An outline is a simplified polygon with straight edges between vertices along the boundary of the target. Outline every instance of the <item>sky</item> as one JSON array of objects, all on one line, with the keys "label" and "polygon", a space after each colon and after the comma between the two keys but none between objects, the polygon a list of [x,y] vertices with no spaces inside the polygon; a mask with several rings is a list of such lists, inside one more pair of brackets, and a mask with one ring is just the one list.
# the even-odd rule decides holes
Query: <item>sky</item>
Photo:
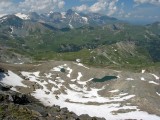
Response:
[{"label": "sky", "polygon": [[4,15],[5,14],[12,14],[21,12],[22,13],[34,12],[41,13],[47,13],[51,11],[67,11],[68,9],[72,9],[78,12],[82,12],[87,13],[87,12],[100,13],[123,20],[126,20],[134,22],[149,22],[160,21],[160,0],[0,0],[0,16]]}]

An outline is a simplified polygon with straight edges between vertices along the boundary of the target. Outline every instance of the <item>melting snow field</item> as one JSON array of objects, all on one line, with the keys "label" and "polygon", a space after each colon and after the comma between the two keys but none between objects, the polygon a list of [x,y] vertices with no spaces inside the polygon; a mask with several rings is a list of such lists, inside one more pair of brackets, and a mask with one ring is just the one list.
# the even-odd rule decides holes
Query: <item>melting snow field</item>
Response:
[{"label": "melting snow field", "polygon": [[[134,98],[137,95],[122,92],[118,89],[114,89],[110,90],[104,94],[112,94],[112,96],[110,97],[105,97],[100,95],[99,92],[100,92],[107,89],[105,88],[109,85],[105,84],[101,88],[89,87],[88,84],[93,78],[92,78],[88,80],[82,81],[83,76],[82,72],[77,72],[76,77],[74,78],[72,77],[73,69],[71,68],[66,64],[52,68],[48,73],[44,73],[44,75],[39,74],[41,73],[40,71],[34,72],[28,72],[22,71],[21,74],[26,77],[29,78],[29,81],[34,82],[39,85],[43,87],[42,88],[38,88],[30,94],[40,100],[44,105],[49,106],[58,105],[62,108],[63,107],[67,107],[69,111],[72,111],[78,115],[84,114],[88,114],[90,116],[103,117],[110,120],[125,119],[134,119],[155,120],[160,120],[160,117],[159,117],[155,115],[148,114],[147,112],[140,111],[137,106],[126,105],[122,105],[122,103]],[[9,85],[26,87],[28,87],[21,82],[24,80],[17,75],[10,71],[8,72],[9,76],[5,75],[1,82]],[[56,76],[53,80],[52,75],[59,74],[63,71],[61,71],[62,67],[66,69],[66,80],[61,78],[60,76]],[[77,66],[83,67],[86,69],[90,69],[82,64],[77,63]],[[128,82],[134,80],[133,78],[127,78],[124,80],[128,80]],[[125,110],[127,111],[124,113],[118,113],[119,110]],[[46,86],[48,85],[53,85],[50,89]],[[160,96],[159,92],[155,93],[159,96]],[[152,81],[148,82],[151,83],[156,84]],[[140,80],[144,80],[143,76]],[[15,87],[14,90],[16,90]]]},{"label": "melting snow field", "polygon": [[[75,112],[77,115],[86,114],[87,114],[93,117],[94,116],[99,117],[103,117],[110,120],[123,119],[137,119],[154,120],[159,120],[160,118],[158,116],[152,115],[147,114],[149,113],[143,112],[138,110],[136,106],[126,106],[120,107],[119,108],[120,104],[111,104],[97,105],[99,106],[93,105],[88,105],[73,103],[66,102],[66,97],[62,95],[61,96],[60,95],[58,100],[55,98],[53,94],[46,95],[44,91],[39,89],[40,90],[36,90],[32,95],[36,97],[37,99],[41,100],[42,103],[48,106],[51,106],[55,104],[60,106],[62,107],[66,107],[71,111]],[[115,111],[120,109],[136,109],[136,111],[126,113],[115,115],[112,114],[112,111]],[[73,98],[75,97],[74,94],[70,96]],[[80,98],[76,98],[80,100],[82,99]],[[100,98],[99,100],[101,100]],[[102,100],[103,102],[103,99]]]},{"label": "melting snow field", "polygon": [[[28,87],[21,82],[24,80],[17,75],[11,71],[8,71],[8,75],[4,74],[4,77],[2,78],[1,83],[8,84],[6,85],[15,86],[13,87],[17,86]],[[1,75],[0,74],[0,76],[1,76]]]}]

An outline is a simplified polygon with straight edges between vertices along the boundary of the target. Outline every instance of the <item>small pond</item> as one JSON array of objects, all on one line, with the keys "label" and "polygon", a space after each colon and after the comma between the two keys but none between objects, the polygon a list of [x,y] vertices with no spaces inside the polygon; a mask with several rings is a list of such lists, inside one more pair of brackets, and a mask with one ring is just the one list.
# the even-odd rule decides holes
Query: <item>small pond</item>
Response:
[{"label": "small pond", "polygon": [[106,76],[100,79],[98,78],[95,78],[91,81],[96,82],[103,82],[111,80],[117,79],[117,76]]}]

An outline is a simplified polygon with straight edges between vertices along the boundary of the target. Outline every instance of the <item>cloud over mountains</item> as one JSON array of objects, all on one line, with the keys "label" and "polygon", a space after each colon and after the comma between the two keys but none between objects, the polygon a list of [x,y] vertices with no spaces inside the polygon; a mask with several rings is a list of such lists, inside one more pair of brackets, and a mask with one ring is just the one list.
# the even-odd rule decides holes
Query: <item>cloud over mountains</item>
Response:
[{"label": "cloud over mountains", "polygon": [[157,20],[160,19],[160,16],[158,11],[160,11],[160,0],[113,0],[0,0],[0,16],[7,14],[20,13],[18,12],[25,13],[31,12],[44,13],[48,13],[51,11],[66,11],[66,10],[71,8],[76,11],[79,12],[86,12],[101,13],[110,16],[116,17],[120,19],[130,18],[137,19],[138,19],[137,16],[145,16],[140,18],[143,19],[151,19],[156,17]]},{"label": "cloud over mountains", "polygon": [[81,12],[87,11],[92,12],[97,12],[95,13],[100,12],[107,12],[107,16],[108,14],[109,16],[113,14],[117,11],[117,9],[116,2],[117,4],[118,0],[111,0],[113,1],[109,0],[96,0],[98,1],[93,4],[94,5],[88,6],[84,4],[80,6],[73,7],[74,10]]},{"label": "cloud over mountains", "polygon": [[24,12],[24,13],[27,12],[38,12],[43,13],[48,12],[55,9],[60,9],[64,7],[65,3],[63,0],[26,0],[18,2],[14,2],[11,0],[1,0],[0,3],[0,12],[1,14],[5,13],[9,13]]}]

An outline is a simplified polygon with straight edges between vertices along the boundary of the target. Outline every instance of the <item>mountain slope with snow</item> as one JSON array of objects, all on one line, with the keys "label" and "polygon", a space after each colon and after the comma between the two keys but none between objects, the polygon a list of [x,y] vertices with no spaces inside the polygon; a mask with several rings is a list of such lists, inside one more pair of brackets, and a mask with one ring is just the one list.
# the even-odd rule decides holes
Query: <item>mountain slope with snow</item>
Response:
[{"label": "mountain slope with snow", "polygon": [[24,20],[26,20],[31,19],[28,17],[30,16],[22,13],[18,13],[14,15],[16,15],[16,16]]},{"label": "mountain slope with snow", "polygon": [[[159,104],[160,98],[160,86],[159,79],[156,79],[160,74],[155,73],[141,72],[137,73],[126,71],[118,71],[110,69],[91,68],[84,65],[79,66],[79,63],[69,62],[63,62],[53,61],[55,62],[40,63],[42,64],[31,66],[29,71],[26,71],[25,65],[21,65],[22,67],[20,72],[18,72],[20,68],[14,66],[17,71],[22,78],[26,78],[22,81],[18,81],[21,79],[16,79],[18,76],[9,71],[9,76],[5,76],[1,81],[7,85],[9,78],[16,78],[11,82],[14,82],[14,86],[13,90],[26,94],[30,94],[41,102],[46,106],[58,105],[62,108],[67,107],[69,111],[75,112],[78,115],[87,114],[92,117],[96,117],[114,120],[119,119],[149,119],[160,120],[160,108]],[[102,82],[94,82],[92,78],[102,78],[109,75],[110,76],[117,76],[117,79],[109,80]],[[140,79],[143,77],[145,81]],[[130,77],[133,80],[129,80]]]}]

